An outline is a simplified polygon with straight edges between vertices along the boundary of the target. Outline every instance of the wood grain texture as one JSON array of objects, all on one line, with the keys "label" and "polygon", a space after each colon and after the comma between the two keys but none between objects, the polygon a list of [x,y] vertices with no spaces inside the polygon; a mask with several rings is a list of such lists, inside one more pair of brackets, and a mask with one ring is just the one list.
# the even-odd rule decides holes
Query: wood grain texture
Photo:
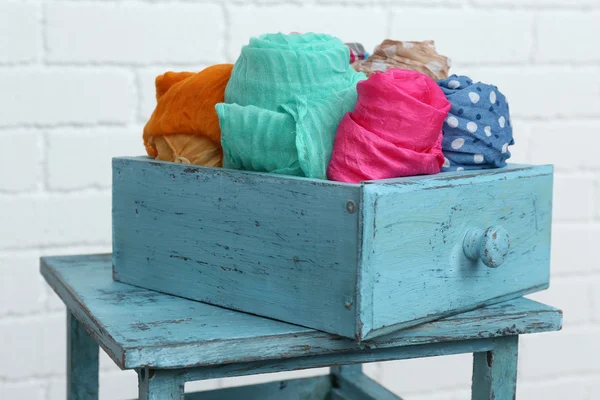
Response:
[{"label": "wood grain texture", "polygon": [[472,400],[514,400],[516,395],[518,354],[518,336],[508,336],[510,337],[499,338],[494,340],[494,349],[486,352],[474,353],[472,389]]},{"label": "wood grain texture", "polygon": [[[259,384],[212,390],[185,394],[185,400],[305,400],[330,400],[334,399],[353,400],[402,400],[398,397],[372,397],[382,394],[388,395],[389,391],[367,377],[361,374],[363,376],[356,376],[354,384],[344,381],[343,388],[332,388],[332,378],[328,375],[296,379],[268,382]],[[362,387],[355,389],[358,384]]]},{"label": "wood grain texture", "polygon": [[[361,337],[366,339],[398,329],[478,307],[496,303],[547,288],[549,283],[550,234],[552,203],[552,167],[524,167],[474,174],[446,176],[384,184],[369,184],[364,187],[362,202],[363,217],[362,221],[361,290],[359,302]],[[510,249],[503,264],[497,268],[487,268],[482,259],[470,260],[463,252],[463,241],[466,233],[475,228],[484,230],[501,225],[510,237]]]},{"label": "wood grain texture", "polygon": [[[148,366],[160,368],[208,367],[197,371],[208,375],[200,379],[207,379],[213,374],[232,376],[244,374],[263,363],[265,372],[376,361],[401,357],[401,347],[414,345],[439,344],[439,348],[411,349],[411,356],[442,351],[445,343],[456,341],[456,347],[468,340],[556,330],[560,329],[562,317],[560,310],[526,299],[519,299],[407,329],[362,343],[306,328],[135,287],[111,280],[111,254],[106,255],[51,257],[42,259],[41,272],[70,310],[121,368],[138,368]],[[469,351],[486,351],[490,348],[479,344]],[[453,351],[469,352],[464,347]]]},{"label": "wood grain texture", "polygon": [[143,368],[138,371],[139,400],[184,400],[184,383],[183,376],[180,371],[174,370],[158,370],[147,368]]},{"label": "wood grain texture", "polygon": [[187,368],[185,374],[186,381],[190,381],[268,373],[336,366],[346,366],[353,364],[420,358],[480,352],[485,352],[493,348],[493,339],[471,339],[465,340],[417,345],[390,347],[344,351],[313,355],[309,357],[300,357],[264,360],[231,364],[226,364],[202,367]]},{"label": "wood grain texture", "polygon": [[358,213],[346,210],[349,201],[358,207],[360,186],[331,182],[207,168],[136,159],[113,159],[113,247],[114,276],[116,280],[181,296],[298,324],[350,337],[355,335],[355,313],[353,307],[356,283],[356,271],[358,248]]},{"label": "wood grain texture", "polygon": [[353,365],[349,365],[335,366],[330,368],[330,374],[334,376],[340,376],[343,374],[349,375],[350,374],[356,374],[363,373],[363,369],[361,364],[351,364]]},{"label": "wood grain texture", "polygon": [[[123,282],[321,330],[362,341],[386,334],[398,329],[542,290],[548,286],[552,187],[552,167],[519,165],[498,169],[373,181],[355,185],[303,178],[166,163],[138,157],[113,159],[113,250],[114,278]],[[481,260],[469,260],[462,251],[463,236],[471,229],[486,229],[491,226],[507,229],[511,245],[507,259],[497,271],[490,271]],[[493,261],[481,255],[486,264],[495,265]]]},{"label": "wood grain texture", "polygon": [[214,390],[195,393],[186,395],[185,400],[289,400],[330,400],[331,386],[331,380],[329,376],[318,376],[313,377],[271,382],[260,384]]},{"label": "wood grain texture", "polygon": [[67,389],[66,391],[68,400],[98,400],[99,378],[99,346],[88,333],[85,328],[71,313],[67,312]]}]

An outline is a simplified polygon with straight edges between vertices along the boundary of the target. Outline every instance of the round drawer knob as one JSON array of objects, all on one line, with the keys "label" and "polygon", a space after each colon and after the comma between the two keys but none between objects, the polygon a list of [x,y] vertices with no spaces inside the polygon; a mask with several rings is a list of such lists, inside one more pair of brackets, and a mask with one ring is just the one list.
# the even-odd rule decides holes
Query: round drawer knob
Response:
[{"label": "round drawer knob", "polygon": [[465,236],[463,243],[463,250],[466,257],[472,260],[481,260],[487,266],[491,268],[497,268],[504,262],[507,256],[510,246],[509,236],[504,228],[500,226],[493,226],[484,230],[476,228],[469,230]]}]

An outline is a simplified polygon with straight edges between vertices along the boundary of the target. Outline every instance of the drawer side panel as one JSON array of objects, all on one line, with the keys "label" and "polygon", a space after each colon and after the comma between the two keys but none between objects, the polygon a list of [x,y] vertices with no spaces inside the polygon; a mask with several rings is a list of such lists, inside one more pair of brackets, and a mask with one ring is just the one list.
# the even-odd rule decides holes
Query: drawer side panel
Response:
[{"label": "drawer side panel", "polygon": [[359,187],[305,179],[289,178],[166,163],[143,159],[114,159],[113,164],[113,272],[116,280],[163,292],[314,328],[350,337],[355,335],[355,302],[358,243],[358,212],[348,212],[349,200],[359,207]]}]

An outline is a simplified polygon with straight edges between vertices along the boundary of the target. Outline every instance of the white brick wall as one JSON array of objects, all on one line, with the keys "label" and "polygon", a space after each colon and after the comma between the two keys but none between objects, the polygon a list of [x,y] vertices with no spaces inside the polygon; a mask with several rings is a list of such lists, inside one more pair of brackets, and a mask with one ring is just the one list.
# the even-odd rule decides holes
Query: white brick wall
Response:
[{"label": "white brick wall", "polygon": [[[132,121],[136,100],[133,75],[131,71],[99,66],[88,68],[38,66],[14,67],[0,67],[0,85],[3,89],[3,94],[0,98],[0,107],[3,111],[0,126],[8,127],[17,126],[92,125],[99,124],[125,124]],[[8,39],[3,37],[3,41]]]},{"label": "white brick wall", "polygon": [[[423,40],[434,38],[439,52],[460,63],[478,63],[500,65],[527,61],[532,50],[534,39],[532,35],[534,13],[530,11],[512,10],[498,10],[490,11],[478,9],[443,9],[436,6],[426,10],[409,8],[396,10],[392,13],[391,26],[391,35],[396,38],[406,35],[415,40]],[[462,25],[461,29],[457,29],[457,25]]]},{"label": "white brick wall", "polygon": [[16,2],[12,2],[2,5],[0,16],[0,36],[3,40],[0,43],[0,64],[7,63],[23,63],[36,61],[41,52],[43,40],[41,18],[41,10],[38,4],[27,4]]},{"label": "white brick wall", "polygon": [[222,54],[224,31],[225,26],[222,8],[217,4],[168,3],[156,4],[134,1],[118,2],[104,2],[85,4],[66,2],[48,3],[46,10],[46,40],[48,48],[47,58],[49,62],[59,64],[72,62],[78,64],[100,63],[137,65],[170,62],[214,62],[219,60]]},{"label": "white brick wall", "polygon": [[[185,0],[92,0],[81,2],[66,0],[1,0],[0,5],[0,261],[0,399],[64,400],[65,337],[64,308],[38,274],[39,255],[110,251],[110,156],[142,154],[141,131],[154,106],[154,76],[167,70],[197,70],[214,62],[233,61],[248,37],[267,31],[326,31],[349,41],[360,41],[370,48],[387,36],[407,40],[435,39],[439,50],[453,59],[453,71],[498,85],[511,102],[517,146],[513,149],[514,162],[552,163],[556,166],[551,289],[531,297],[565,309],[565,332],[524,337],[521,343],[519,399],[593,400],[600,398],[600,293],[600,262],[597,254],[600,241],[600,83],[600,0],[205,0],[199,3]],[[368,373],[410,400],[461,400],[469,397],[470,359],[468,355],[368,365]],[[135,398],[136,380],[132,373],[118,371],[107,356],[101,358],[101,400]],[[244,378],[235,381],[217,380],[187,385],[192,388],[212,388],[274,377]]]}]

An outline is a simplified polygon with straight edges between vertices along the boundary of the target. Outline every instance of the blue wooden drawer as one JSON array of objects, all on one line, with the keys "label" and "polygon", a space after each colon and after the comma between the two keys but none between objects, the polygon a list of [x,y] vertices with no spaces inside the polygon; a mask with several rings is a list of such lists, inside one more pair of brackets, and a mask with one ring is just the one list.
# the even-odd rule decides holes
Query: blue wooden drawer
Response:
[{"label": "blue wooden drawer", "polygon": [[113,273],[118,281],[273,318],[361,340],[456,313],[548,288],[553,167],[513,165],[503,169],[453,173],[351,184],[166,163],[141,157],[113,159]]}]

